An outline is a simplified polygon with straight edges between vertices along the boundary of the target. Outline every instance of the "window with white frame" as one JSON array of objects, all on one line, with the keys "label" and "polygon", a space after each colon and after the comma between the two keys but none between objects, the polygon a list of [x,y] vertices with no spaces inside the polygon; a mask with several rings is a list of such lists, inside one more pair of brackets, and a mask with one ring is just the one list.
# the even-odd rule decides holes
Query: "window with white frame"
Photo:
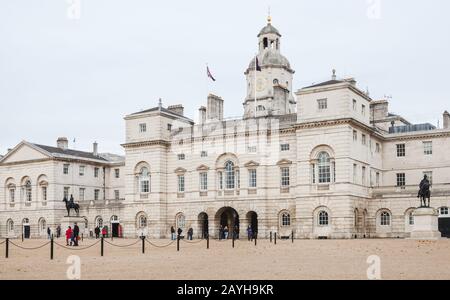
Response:
[{"label": "window with white frame", "polygon": [[249,188],[256,188],[257,186],[257,170],[255,169],[250,169],[248,170],[249,180]]},{"label": "window with white frame", "polygon": [[94,200],[97,200],[95,201],[99,200],[100,190],[99,189],[95,189],[94,192]]},{"label": "window with white frame", "polygon": [[235,176],[234,163],[230,161],[227,161],[225,164],[225,185],[226,189],[234,189],[235,187]]},{"label": "window with white frame", "polygon": [[406,149],[405,144],[398,144],[396,145],[397,151],[397,157],[405,157],[406,155]]},{"label": "window with white frame", "polygon": [[446,216],[449,215],[449,208],[447,207],[441,207],[439,210],[439,214],[442,216]]},{"label": "window with white frame", "polygon": [[321,226],[328,226],[329,224],[329,217],[328,212],[324,211],[320,211],[318,215],[318,225]]},{"label": "window with white frame", "polygon": [[357,102],[354,98],[353,100],[353,110],[356,111],[357,109]]},{"label": "window with white frame", "polygon": [[281,186],[284,187],[289,187],[290,185],[290,171],[289,167],[282,167],[281,170]]},{"label": "window with white frame", "polygon": [[142,124],[139,124],[139,132],[142,133],[146,132],[147,131],[147,127],[146,125],[148,124],[144,123],[140,123]]},{"label": "window with white frame", "polygon": [[376,143],[376,153],[380,153],[380,148],[381,150],[380,145],[379,143]]},{"label": "window with white frame", "polygon": [[361,107],[361,112],[362,116],[365,116],[366,112],[366,107],[363,103]]},{"label": "window with white frame", "polygon": [[330,183],[331,181],[331,163],[329,154],[326,152],[321,152],[318,157],[318,182],[321,183]]},{"label": "window with white frame", "polygon": [[119,200],[120,198],[120,191],[118,190],[114,190],[114,192],[115,200]]},{"label": "window with white frame", "polygon": [[42,185],[41,190],[42,201],[45,201],[43,202],[47,201],[47,186],[43,186]]},{"label": "window with white frame", "polygon": [[207,172],[202,172],[199,174],[200,178],[200,190],[203,191],[207,191],[208,189],[208,176]]},{"label": "window with white frame", "polygon": [[25,194],[26,198],[25,198],[27,202],[31,202],[32,200],[32,186],[30,181],[28,180],[25,184]]},{"label": "window with white frame", "polygon": [[364,166],[363,165],[361,171],[362,175],[361,173],[362,177],[362,185],[365,186],[366,184],[366,167]]},{"label": "window with white frame", "polygon": [[144,215],[140,215],[138,220],[139,228],[142,229],[147,227],[147,217]]},{"label": "window with white frame", "polygon": [[364,134],[362,134],[362,144],[365,145],[367,144],[366,137],[366,135]]},{"label": "window with white frame", "polygon": [[433,183],[433,172],[431,171],[424,171],[423,173],[424,177],[426,175],[429,181],[431,187]]},{"label": "window with white frame", "polygon": [[85,174],[85,167],[86,166],[82,165],[80,166],[79,167],[79,176],[84,176]]},{"label": "window with white frame", "polygon": [[207,157],[208,156],[208,152],[206,151],[201,151],[201,155],[199,156],[203,157]]},{"label": "window with white frame", "polygon": [[9,190],[9,199],[10,203],[14,203],[15,201],[15,189],[14,187],[10,187]]},{"label": "window with white frame", "polygon": [[287,212],[283,212],[281,215],[281,222],[280,222],[282,227],[290,226],[291,225],[291,221],[290,214]]},{"label": "window with white frame", "polygon": [[149,193],[150,191],[150,174],[148,168],[144,167],[140,169],[139,181],[140,193]]},{"label": "window with white frame", "polygon": [[433,145],[431,141],[425,141],[427,142],[423,142],[424,151],[424,155],[432,155],[433,153],[433,147],[432,147]]},{"label": "window with white frame", "polygon": [[68,200],[69,198],[70,187],[64,187],[63,190],[63,198]]},{"label": "window with white frame", "polygon": [[324,110],[327,109],[327,99],[321,99],[317,100],[318,105],[318,109],[320,110]]},{"label": "window with white frame", "polygon": [[380,225],[383,226],[390,226],[391,222],[391,216],[389,212],[385,211],[383,211],[380,215]]},{"label": "window with white frame", "polygon": [[167,130],[170,131],[172,130],[172,124],[167,124]]},{"label": "window with white frame", "polygon": [[353,141],[355,141],[356,142],[358,138],[357,139],[358,135],[358,134],[356,130],[353,130]]},{"label": "window with white frame", "polygon": [[186,222],[184,214],[178,214],[176,218],[176,224],[177,228],[179,228],[184,229],[186,224],[184,223]]},{"label": "window with white frame", "polygon": [[184,193],[185,191],[185,176],[183,175],[179,175],[177,176],[178,180],[178,192],[180,193]]},{"label": "window with white frame", "polygon": [[183,154],[178,154],[177,158],[178,156],[178,160],[185,160],[185,154],[181,153]]},{"label": "window with white frame", "polygon": [[312,163],[314,164],[311,164],[311,174],[312,178],[311,179],[312,184],[315,184],[316,182],[316,164]]},{"label": "window with white frame", "polygon": [[219,190],[223,190],[223,172],[218,172],[218,188]]},{"label": "window with white frame", "polygon": [[356,185],[357,181],[357,164],[353,164],[353,183],[355,183]]},{"label": "window with white frame", "polygon": [[236,183],[236,188],[239,189],[240,189],[240,171],[238,170],[235,171]]},{"label": "window with white frame", "polygon": [[289,151],[290,149],[290,145],[287,143],[282,144],[280,146],[280,150],[283,151]]},{"label": "window with white frame", "polygon": [[396,174],[397,178],[397,187],[404,187],[406,184],[406,178],[405,173],[398,173]]},{"label": "window with white frame", "polygon": [[13,233],[14,231],[14,224],[13,220],[9,219],[7,222],[7,229],[9,234]]},{"label": "window with white frame", "polygon": [[411,211],[410,213],[409,211],[408,217],[408,221],[409,225],[414,225],[414,218],[413,211]]},{"label": "window with white frame", "polygon": [[99,169],[100,168],[96,167],[94,169],[94,177],[97,178],[99,177]]},{"label": "window with white frame", "polygon": [[376,172],[376,187],[380,187],[380,173],[378,172]]},{"label": "window with white frame", "polygon": [[80,201],[84,201],[85,199],[85,188],[79,188],[79,199]]},{"label": "window with white frame", "polygon": [[115,174],[115,178],[120,178],[120,168],[119,170],[118,168],[114,170]]},{"label": "window with white frame", "polygon": [[247,150],[248,150],[248,153],[256,153],[257,151],[257,147],[255,146],[249,146]]},{"label": "window with white frame", "polygon": [[71,165],[67,164],[64,164],[63,167],[63,174],[67,175],[69,172],[69,166]]}]

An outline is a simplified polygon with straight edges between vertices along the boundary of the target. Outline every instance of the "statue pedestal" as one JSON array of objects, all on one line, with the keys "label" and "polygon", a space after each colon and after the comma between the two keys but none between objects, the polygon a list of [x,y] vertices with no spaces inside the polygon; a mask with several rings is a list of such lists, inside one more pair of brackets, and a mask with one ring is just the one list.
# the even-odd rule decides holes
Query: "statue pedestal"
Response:
[{"label": "statue pedestal", "polygon": [[72,216],[68,217],[66,216],[61,219],[61,235],[65,237],[65,233],[69,226],[73,229],[76,222],[80,230],[80,235],[85,233],[85,223],[86,221],[84,217],[80,217]]},{"label": "statue pedestal", "polygon": [[438,219],[439,213],[433,208],[418,208],[413,212],[414,222],[413,228],[411,234],[411,239],[430,240],[436,240],[441,238],[441,234],[438,229]]}]

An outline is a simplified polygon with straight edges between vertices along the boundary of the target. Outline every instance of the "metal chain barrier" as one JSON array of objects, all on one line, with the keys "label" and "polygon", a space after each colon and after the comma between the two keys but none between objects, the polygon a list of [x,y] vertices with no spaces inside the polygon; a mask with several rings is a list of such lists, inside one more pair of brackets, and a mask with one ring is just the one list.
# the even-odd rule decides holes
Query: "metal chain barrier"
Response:
[{"label": "metal chain barrier", "polygon": [[177,241],[175,240],[173,240],[169,243],[165,245],[157,245],[153,243],[149,240],[146,237],[145,241],[151,245],[158,248],[162,248],[167,247],[171,245]]},{"label": "metal chain barrier", "polygon": [[75,247],[71,247],[57,243],[58,242],[55,242],[53,243],[60,247],[68,250],[74,250],[79,251],[88,249],[96,245],[100,242],[100,240],[91,245],[86,247],[80,248]]},{"label": "metal chain barrier", "polygon": [[50,244],[51,243],[50,241],[40,246],[34,247],[26,247],[20,246],[11,241],[9,241],[9,243],[21,249],[26,250],[36,250],[44,247]]},{"label": "metal chain barrier", "polygon": [[137,243],[141,241],[141,239],[137,239],[135,242],[127,245],[120,245],[114,244],[106,240],[104,240],[104,242],[112,246],[119,247],[119,248],[123,248],[130,247],[137,244]]},{"label": "metal chain barrier", "polygon": [[0,242],[0,245],[4,244],[5,242],[6,244],[6,240],[2,241],[4,242]]},{"label": "metal chain barrier", "polygon": [[204,241],[206,239],[201,239],[194,242],[195,241],[191,241],[182,239],[181,241],[182,241],[189,244],[197,244]]}]

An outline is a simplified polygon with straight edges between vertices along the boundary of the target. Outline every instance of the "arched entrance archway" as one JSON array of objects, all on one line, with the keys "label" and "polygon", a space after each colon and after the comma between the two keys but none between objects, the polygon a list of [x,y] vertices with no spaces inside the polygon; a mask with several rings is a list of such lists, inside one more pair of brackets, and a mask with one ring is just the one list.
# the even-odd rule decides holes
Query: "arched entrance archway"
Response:
[{"label": "arched entrance archway", "polygon": [[228,229],[228,238],[232,238],[233,229],[237,227],[238,229],[240,224],[239,220],[239,216],[237,212],[234,208],[230,207],[224,207],[220,209],[219,209],[215,216],[215,222],[218,230],[217,230],[220,237],[221,228],[225,228],[225,225]]},{"label": "arched entrance archway", "polygon": [[258,232],[258,216],[256,212],[252,211],[249,211],[246,216],[248,224],[251,228],[254,235]]},{"label": "arched entrance archway", "polygon": [[207,238],[207,237],[209,234],[209,224],[208,215],[204,212],[203,212],[198,215],[198,227],[200,235],[200,238]]}]

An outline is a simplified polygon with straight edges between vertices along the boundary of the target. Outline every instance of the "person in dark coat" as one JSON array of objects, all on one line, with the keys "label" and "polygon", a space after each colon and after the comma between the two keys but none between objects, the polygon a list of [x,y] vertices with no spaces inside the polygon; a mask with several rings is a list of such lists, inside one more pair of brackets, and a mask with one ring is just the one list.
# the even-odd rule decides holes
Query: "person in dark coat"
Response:
[{"label": "person in dark coat", "polygon": [[180,228],[178,228],[177,233],[178,233],[178,237],[182,237],[181,236],[183,230]]},{"label": "person in dark coat", "polygon": [[193,238],[193,228],[189,228],[188,233],[188,240],[192,240]]},{"label": "person in dark coat", "polygon": [[173,226],[172,225],[170,231],[171,229],[171,240],[176,240],[176,232]]},{"label": "person in dark coat", "polygon": [[74,246],[78,246],[78,242],[80,229],[79,228],[76,222],[74,225],[73,233],[74,237]]},{"label": "person in dark coat", "polygon": [[48,239],[51,239],[51,231],[49,227],[47,227],[47,231]]},{"label": "person in dark coat", "polygon": [[59,224],[56,229],[56,234],[58,239],[61,235],[61,227]]},{"label": "person in dark coat", "polygon": [[237,225],[235,225],[234,229],[234,233],[235,239],[239,239],[239,226]]},{"label": "person in dark coat", "polygon": [[249,225],[247,229],[248,241],[251,241],[253,238],[253,232],[251,226]]},{"label": "person in dark coat", "polygon": [[94,230],[95,234],[95,238],[98,239],[100,236],[100,230],[99,226],[96,226]]},{"label": "person in dark coat", "polygon": [[223,227],[224,226],[220,225],[219,230],[219,240],[223,239],[224,232],[223,231]]}]

